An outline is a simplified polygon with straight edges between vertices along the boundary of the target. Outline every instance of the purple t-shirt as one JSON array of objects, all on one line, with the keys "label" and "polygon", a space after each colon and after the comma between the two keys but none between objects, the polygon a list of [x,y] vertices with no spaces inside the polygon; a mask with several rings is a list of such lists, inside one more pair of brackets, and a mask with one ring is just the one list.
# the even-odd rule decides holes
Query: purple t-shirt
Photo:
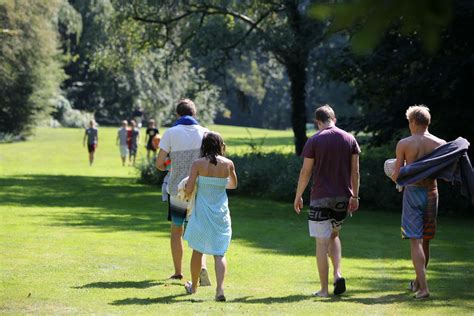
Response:
[{"label": "purple t-shirt", "polygon": [[313,184],[311,190],[311,200],[333,197],[349,197],[352,195],[351,174],[351,164],[352,154],[360,154],[360,148],[354,136],[335,126],[320,131],[308,139],[303,150],[303,157],[314,159],[313,174]]}]

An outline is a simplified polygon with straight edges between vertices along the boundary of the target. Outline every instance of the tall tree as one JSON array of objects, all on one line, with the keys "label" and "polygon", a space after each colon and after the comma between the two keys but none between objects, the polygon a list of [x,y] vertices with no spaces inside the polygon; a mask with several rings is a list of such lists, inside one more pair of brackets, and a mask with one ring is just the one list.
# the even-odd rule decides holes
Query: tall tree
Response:
[{"label": "tall tree", "polygon": [[[355,56],[348,48],[333,56],[327,64],[329,74],[335,79],[350,82],[355,86],[357,92],[354,96],[354,101],[361,106],[363,116],[353,119],[354,128],[375,134],[373,142],[378,145],[399,137],[407,130],[404,114],[407,107],[414,104],[426,104],[431,108],[433,118],[432,131],[447,139],[463,136],[471,140],[474,140],[474,126],[471,121],[474,116],[474,108],[470,105],[474,97],[474,92],[471,87],[474,73],[474,39],[470,31],[474,28],[474,2],[467,0],[459,0],[454,3],[452,22],[440,32],[439,47],[430,55],[423,46],[423,41],[415,32],[408,36],[402,36],[397,27],[389,28],[370,55]],[[474,152],[471,147],[471,157]]]},{"label": "tall tree", "polygon": [[172,43],[174,55],[178,58],[190,50],[193,55],[200,54],[207,56],[216,64],[221,66],[239,49],[250,49],[260,52],[270,53],[285,67],[290,83],[291,107],[291,118],[295,141],[295,152],[300,155],[307,139],[306,132],[306,93],[308,60],[310,52],[325,39],[325,23],[310,18],[307,13],[312,3],[318,1],[288,0],[264,0],[260,1],[248,0],[237,1],[197,0],[176,1],[168,0],[154,2],[135,0],[132,6],[134,19],[150,25],[149,32],[155,36],[154,41],[159,44]]},{"label": "tall tree", "polygon": [[59,10],[64,3],[60,0],[47,1],[8,0],[0,2],[0,134],[28,135],[37,122],[45,118],[52,110],[52,99],[60,93],[59,85],[64,78],[58,48],[57,23]]}]

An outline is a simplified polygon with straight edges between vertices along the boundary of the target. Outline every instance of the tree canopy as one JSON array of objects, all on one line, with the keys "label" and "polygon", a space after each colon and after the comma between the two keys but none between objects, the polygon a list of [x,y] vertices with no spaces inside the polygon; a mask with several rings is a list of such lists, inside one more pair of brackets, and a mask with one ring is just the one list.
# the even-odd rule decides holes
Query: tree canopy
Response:
[{"label": "tree canopy", "polygon": [[317,1],[297,1],[291,0],[269,1],[212,1],[161,1],[157,4],[146,1],[133,1],[133,19],[151,25],[155,36],[155,41],[163,45],[171,43],[176,58],[189,52],[194,56],[211,56],[215,66],[222,66],[236,54],[246,50],[270,54],[285,67],[290,82],[291,110],[291,120],[295,138],[295,152],[300,154],[306,141],[306,128],[307,116],[306,111],[307,74],[310,53],[325,39],[325,24],[311,18],[307,14],[311,4]]}]

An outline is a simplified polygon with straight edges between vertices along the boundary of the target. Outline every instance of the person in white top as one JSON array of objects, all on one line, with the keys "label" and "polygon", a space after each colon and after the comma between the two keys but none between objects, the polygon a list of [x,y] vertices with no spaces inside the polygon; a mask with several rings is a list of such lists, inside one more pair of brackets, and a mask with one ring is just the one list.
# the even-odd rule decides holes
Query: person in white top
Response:
[{"label": "person in white top", "polygon": [[[182,99],[178,101],[176,108],[177,120],[172,127],[167,130],[163,135],[159,146],[160,148],[156,162],[156,168],[162,171],[166,170],[165,162],[168,155],[171,161],[171,168],[168,182],[167,191],[161,194],[168,194],[169,207],[168,210],[168,218],[171,222],[171,250],[175,272],[170,278],[179,280],[183,278],[182,269],[182,260],[184,251],[182,238],[184,230],[184,222],[186,218],[186,208],[187,204],[178,198],[178,184],[189,174],[193,161],[200,157],[200,151],[203,135],[209,130],[199,125],[195,118],[196,114],[196,108],[194,102],[189,99]],[[206,286],[210,284],[206,267],[205,257],[203,256],[202,266],[200,280],[200,286]]]}]

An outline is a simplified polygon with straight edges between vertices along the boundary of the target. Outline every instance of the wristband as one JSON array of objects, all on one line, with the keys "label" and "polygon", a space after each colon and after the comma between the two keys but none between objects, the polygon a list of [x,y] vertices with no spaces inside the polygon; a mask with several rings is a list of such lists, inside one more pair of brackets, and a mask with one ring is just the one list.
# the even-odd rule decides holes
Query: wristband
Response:
[{"label": "wristband", "polygon": [[360,200],[360,197],[351,196],[352,199]]}]

